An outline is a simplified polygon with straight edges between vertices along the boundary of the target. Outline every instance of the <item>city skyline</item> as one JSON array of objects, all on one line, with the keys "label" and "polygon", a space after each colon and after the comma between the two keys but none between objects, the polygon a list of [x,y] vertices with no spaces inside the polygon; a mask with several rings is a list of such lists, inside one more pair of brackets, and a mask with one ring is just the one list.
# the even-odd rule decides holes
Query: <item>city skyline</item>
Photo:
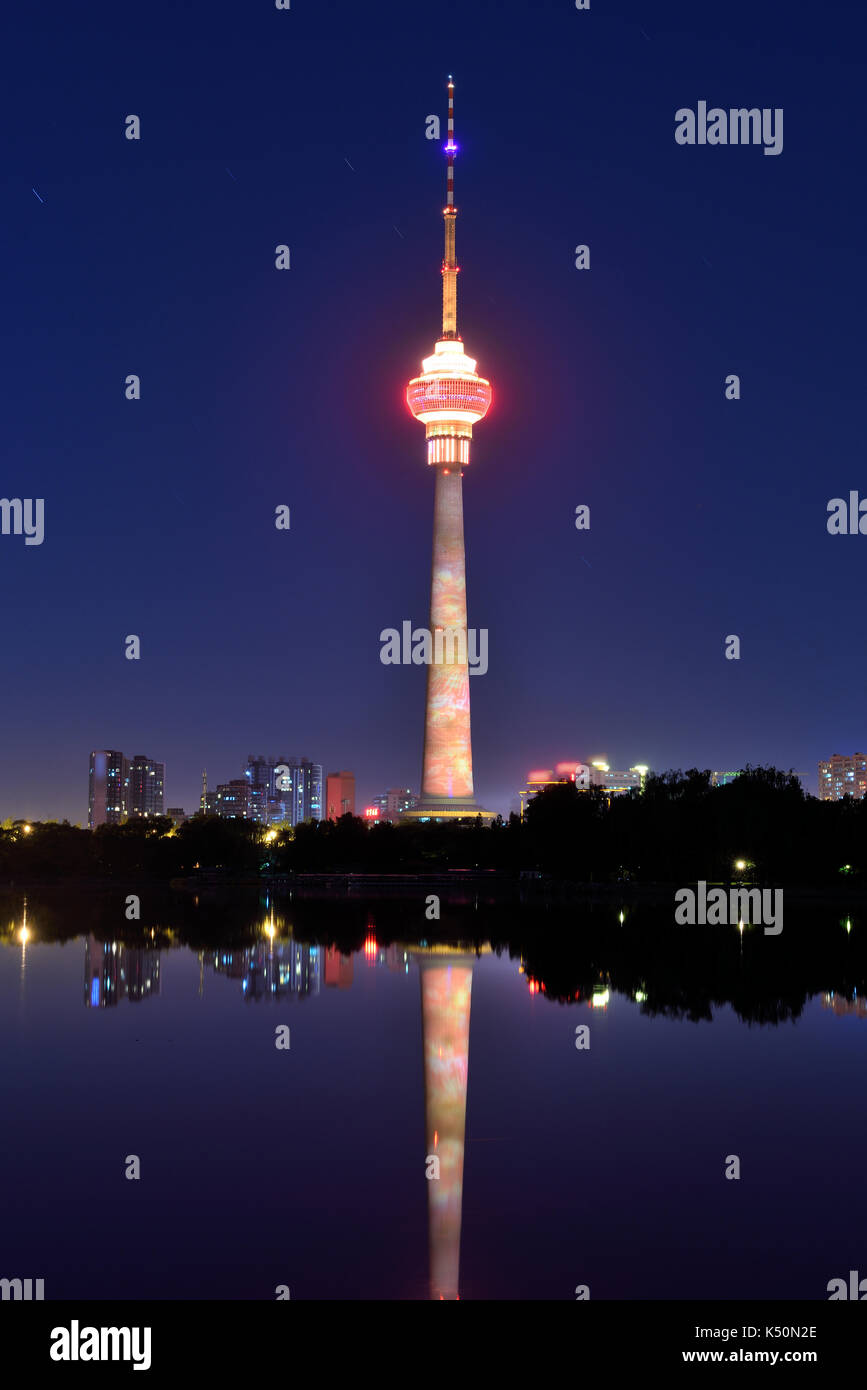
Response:
[{"label": "city skyline", "polygon": [[[395,788],[363,798],[356,796],[356,778],[352,771],[324,772],[324,765],[305,758],[278,756],[267,759],[248,755],[245,775],[221,782],[211,779],[207,793],[200,787],[198,799],[185,806],[177,800],[171,806],[164,786],[165,764],[140,755],[128,759],[117,750],[91,751],[86,815],[80,819],[49,815],[8,814],[0,819],[38,822],[68,820],[73,824],[115,824],[137,816],[172,815],[182,811],[185,819],[204,810],[208,814],[239,816],[256,821],[294,824],[305,819],[333,818],[348,813],[370,819],[371,808],[377,808],[377,818],[396,818],[417,806],[420,796],[409,787]],[[603,759],[557,761],[554,768],[527,771],[502,816],[522,812],[527,796],[557,781],[572,780],[582,789],[597,786],[622,792],[642,788],[645,776],[673,770],[638,764],[622,771],[612,770]],[[790,768],[808,794],[827,801],[848,794],[859,798],[867,793],[867,764],[862,753],[836,755],[818,762],[814,788],[812,774]],[[305,788],[296,789],[295,806],[291,791],[284,804],[274,805],[275,790],[273,785],[260,796],[248,780],[260,763],[273,774],[276,766],[289,764],[288,772],[310,769]],[[133,776],[137,765],[142,765],[157,781],[158,790],[133,792]],[[696,769],[710,772],[712,787],[732,779],[744,769],[715,770],[692,764]],[[94,811],[94,760],[102,758],[100,810]],[[106,811],[106,776],[118,777],[116,803]],[[833,793],[826,784],[833,768],[850,769],[836,775]],[[843,776],[856,780],[858,785],[845,785]]]},{"label": "city skyline", "polygon": [[[473,682],[475,791],[481,805],[507,811],[529,767],[550,766],[560,749],[658,767],[815,766],[830,750],[862,747],[857,654],[839,655],[861,579],[863,536],[827,533],[827,501],[857,487],[860,409],[857,219],[843,218],[832,233],[824,208],[854,191],[834,115],[856,59],[840,53],[831,27],[812,34],[772,5],[752,16],[748,33],[675,3],[652,24],[627,8],[609,27],[559,4],[541,3],[529,28],[521,7],[502,6],[496,26],[471,7],[461,11],[459,51],[447,35],[410,63],[400,8],[387,2],[368,17],[340,8],[351,42],[331,52],[324,14],[283,15],[304,56],[252,28],[248,64],[230,101],[190,15],[173,16],[172,44],[142,34],[118,75],[112,34],[63,19],[51,50],[35,17],[16,16],[17,60],[6,95],[21,133],[4,175],[8,220],[9,405],[4,493],[45,500],[43,544],[0,535],[0,573],[26,600],[7,614],[6,644],[16,672],[6,691],[0,815],[82,819],[81,748],[156,749],[170,771],[172,805],[197,805],[202,766],[237,767],[251,746],[306,745],[327,767],[353,766],[362,802],[388,785],[418,787],[422,671],[381,666],[377,637],[384,626],[426,621],[429,520],[420,498],[417,426],[407,414],[402,387],[432,305],[424,267],[438,258],[442,141],[426,137],[448,71],[461,91],[462,166],[473,195],[462,211],[462,254],[474,269],[461,289],[474,347],[498,394],[475,451],[479,482],[465,493],[472,623],[490,630],[490,671]],[[721,102],[787,108],[783,153],[678,146],[675,110],[715,91]],[[517,71],[543,72],[528,110],[512,118]],[[110,567],[94,542],[123,514],[123,545]],[[186,140],[191,113],[207,109],[208,131]],[[305,168],[303,215],[287,173]],[[123,136],[128,111],[142,117],[141,141]],[[725,400],[724,380],[740,373],[742,399]],[[82,82],[67,91],[68,54],[75,53]],[[740,660],[725,660],[724,639],[741,635]],[[127,635],[141,636],[141,660],[124,658]],[[290,246],[291,269],[275,269],[274,247]],[[277,506],[291,507],[291,529],[274,529]],[[575,530],[576,506],[590,507],[590,530]],[[575,247],[588,245],[591,269],[577,270]],[[141,399],[126,398],[129,374],[140,375]],[[394,80],[370,82],[385,64]]]}]

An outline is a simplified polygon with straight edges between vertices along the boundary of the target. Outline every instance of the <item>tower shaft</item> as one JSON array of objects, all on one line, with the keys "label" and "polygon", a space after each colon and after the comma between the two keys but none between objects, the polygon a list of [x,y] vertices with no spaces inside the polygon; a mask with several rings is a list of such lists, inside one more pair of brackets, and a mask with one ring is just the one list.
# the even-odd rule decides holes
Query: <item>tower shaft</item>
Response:
[{"label": "tower shaft", "polygon": [[436,471],[430,616],[429,628],[433,641],[433,660],[428,667],[422,786],[422,801],[460,798],[472,802],[473,790],[467,631],[466,583],[461,471],[438,467]]}]

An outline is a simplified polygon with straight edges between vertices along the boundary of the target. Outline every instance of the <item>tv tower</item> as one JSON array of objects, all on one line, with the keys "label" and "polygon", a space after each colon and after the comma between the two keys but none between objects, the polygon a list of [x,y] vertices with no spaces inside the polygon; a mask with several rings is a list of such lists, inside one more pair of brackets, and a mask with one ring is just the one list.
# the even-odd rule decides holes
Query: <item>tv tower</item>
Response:
[{"label": "tv tower", "polygon": [[427,464],[435,469],[434,527],[429,630],[432,638],[432,660],[428,666],[421,799],[413,814],[415,818],[443,819],[485,813],[475,804],[472,767],[465,562],[462,493],[463,470],[469,463],[473,425],[485,417],[492,401],[491,384],[476,373],[476,360],[466,355],[457,327],[457,266],[455,248],[454,158],[458,148],[454,138],[454,81],[448,80],[447,199],[443,210],[445,250],[442,266],[442,331],[431,356],[423,359],[421,375],[410,380],[405,396],[412,415],[426,425]]}]

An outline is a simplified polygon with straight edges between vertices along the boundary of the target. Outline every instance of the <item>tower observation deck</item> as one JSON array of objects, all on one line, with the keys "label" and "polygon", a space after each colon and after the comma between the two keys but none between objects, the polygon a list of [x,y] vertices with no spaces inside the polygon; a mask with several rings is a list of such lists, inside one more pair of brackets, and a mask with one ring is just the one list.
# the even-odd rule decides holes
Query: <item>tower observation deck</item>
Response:
[{"label": "tower observation deck", "polygon": [[436,470],[430,616],[429,626],[435,657],[428,666],[421,801],[411,814],[415,819],[450,819],[462,816],[491,815],[480,810],[474,799],[471,741],[465,556],[462,497],[463,470],[469,463],[473,426],[487,415],[492,399],[491,384],[476,373],[476,360],[467,355],[457,327],[457,266],[455,244],[457,210],[454,200],[454,161],[458,148],[454,136],[454,82],[448,78],[447,199],[443,210],[445,247],[442,268],[442,330],[431,355],[422,360],[422,373],[408,382],[406,400],[412,415],[425,425],[428,465]]}]

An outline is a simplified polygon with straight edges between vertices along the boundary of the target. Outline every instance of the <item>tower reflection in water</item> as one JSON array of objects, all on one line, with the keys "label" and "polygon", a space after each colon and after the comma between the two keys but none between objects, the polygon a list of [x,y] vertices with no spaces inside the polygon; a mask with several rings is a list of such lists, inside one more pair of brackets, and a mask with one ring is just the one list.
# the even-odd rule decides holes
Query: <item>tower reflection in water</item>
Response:
[{"label": "tower reflection in water", "polygon": [[[472,977],[476,957],[489,951],[489,944],[471,951],[455,946],[422,946],[396,943],[388,948],[378,948],[372,921],[363,952],[368,965],[406,971],[410,959],[419,966],[424,1074],[426,1169],[431,1170],[430,1158],[438,1159],[438,1174],[427,1179],[429,1243],[429,1297],[435,1300],[458,1300]],[[220,948],[199,953],[200,974],[199,995],[203,995],[202,974],[207,963],[214,972],[240,980],[244,999],[284,1001],[287,995],[319,994],[321,955],[325,960],[325,984],[347,989],[352,983],[352,956],[343,956],[335,947],[325,950],[292,940],[275,943],[276,928],[265,926],[269,943],[242,948]],[[87,1008],[104,1009],[125,999],[135,1001],[160,994],[160,950],[131,947],[89,935],[85,938],[84,1003]]]},{"label": "tower reflection in water", "polygon": [[439,1158],[439,1175],[427,1178],[429,1233],[430,1298],[437,1300],[459,1299],[459,1272],[472,975],[474,956],[468,953],[450,953],[443,955],[416,955],[420,973],[425,1095],[426,1150],[428,1171],[431,1157]]}]

